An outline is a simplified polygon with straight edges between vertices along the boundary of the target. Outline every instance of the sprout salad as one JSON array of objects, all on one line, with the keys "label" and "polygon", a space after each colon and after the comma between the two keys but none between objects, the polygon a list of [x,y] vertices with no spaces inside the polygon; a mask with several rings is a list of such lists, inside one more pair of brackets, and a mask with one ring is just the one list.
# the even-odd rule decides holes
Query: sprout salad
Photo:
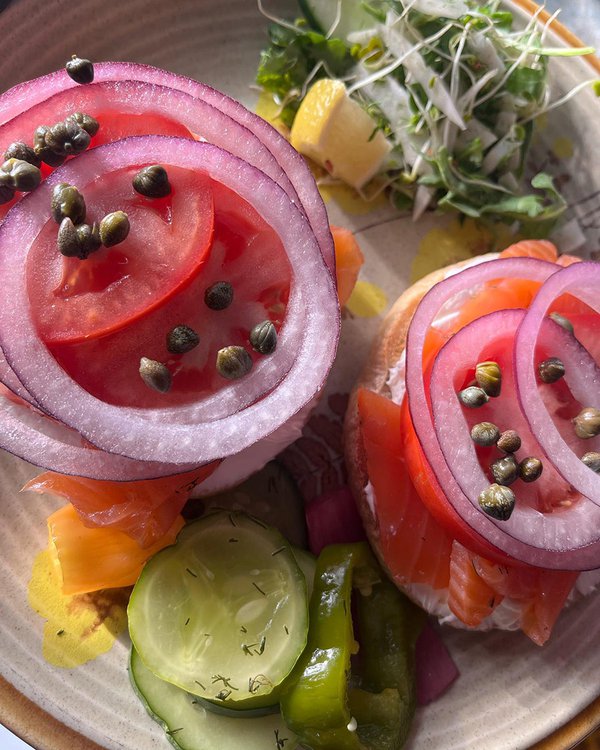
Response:
[{"label": "sprout salad", "polygon": [[553,47],[546,44],[547,30],[555,15],[542,24],[539,8],[524,28],[514,29],[513,16],[496,0],[482,4],[463,0],[299,0],[302,17],[292,23],[263,12],[273,22],[269,28],[270,45],[262,53],[257,75],[258,85],[276,99],[281,120],[290,127],[304,96],[315,80],[325,77],[343,80],[349,95],[373,117],[374,133],[381,129],[393,147],[377,177],[363,191],[370,196],[387,188],[394,205],[402,209],[411,208],[416,219],[429,207],[456,209],[468,217],[497,219],[519,224],[532,236],[545,236],[567,206],[547,173],[540,173],[525,179],[525,164],[535,119],[568,100],[583,88],[597,82],[589,79],[558,98],[552,96],[548,78],[549,57],[591,54],[594,49]]}]

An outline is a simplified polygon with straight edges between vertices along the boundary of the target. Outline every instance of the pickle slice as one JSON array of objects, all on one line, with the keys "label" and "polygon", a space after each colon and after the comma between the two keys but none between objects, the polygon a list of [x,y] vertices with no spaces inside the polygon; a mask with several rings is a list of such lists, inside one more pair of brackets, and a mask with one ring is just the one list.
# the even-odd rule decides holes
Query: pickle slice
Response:
[{"label": "pickle slice", "polygon": [[229,718],[212,713],[198,703],[196,697],[156,677],[143,663],[136,651],[132,649],[129,671],[134,689],[151,717],[163,727],[172,745],[181,750],[230,750],[237,747],[246,750],[281,750],[293,750],[297,745],[297,738],[285,725],[279,713],[258,718]]},{"label": "pickle slice", "polygon": [[144,664],[158,677],[188,692],[230,708],[247,709],[270,706],[278,702],[280,688],[306,645],[308,628],[308,604],[305,578],[288,543],[278,531],[245,514],[220,512],[202,518],[186,526],[180,534],[176,544],[161,551],[147,563],[133,590],[128,610],[130,637]]}]

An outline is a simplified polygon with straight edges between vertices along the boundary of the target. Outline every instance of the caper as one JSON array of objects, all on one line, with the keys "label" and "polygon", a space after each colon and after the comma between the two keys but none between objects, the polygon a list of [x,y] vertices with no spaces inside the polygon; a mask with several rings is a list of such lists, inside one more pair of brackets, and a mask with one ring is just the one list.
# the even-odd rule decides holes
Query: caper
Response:
[{"label": "caper", "polygon": [[169,352],[176,354],[182,354],[190,351],[198,345],[200,340],[198,334],[192,329],[185,325],[178,325],[167,334],[167,348]]},{"label": "caper", "polygon": [[493,462],[490,468],[494,479],[497,484],[505,486],[512,484],[518,477],[518,465],[516,460],[513,455],[507,455]]},{"label": "caper", "polygon": [[593,451],[587,453],[582,456],[582,462],[596,473],[600,473],[600,452]]},{"label": "caper", "polygon": [[477,385],[486,392],[489,397],[499,397],[501,390],[501,371],[499,366],[496,362],[490,361],[487,361],[476,364],[475,378]]},{"label": "caper", "polygon": [[29,163],[39,168],[41,165],[41,160],[32,148],[24,143],[19,141],[10,144],[4,154],[4,160],[8,160],[12,158],[18,159]]},{"label": "caper", "polygon": [[248,352],[242,346],[229,346],[220,350],[217,354],[216,367],[220,375],[230,380],[239,379],[248,373],[252,367],[252,359]]},{"label": "caper", "polygon": [[58,232],[57,242],[59,251],[66,257],[76,257],[82,260],[87,259],[89,255],[99,249],[101,245],[99,237],[98,225],[95,223],[91,226],[87,224],[82,224],[76,227],[69,217],[65,217],[61,223]]},{"label": "caper", "polygon": [[266,320],[253,327],[249,336],[249,340],[254,350],[264,355],[272,354],[275,350],[277,345],[277,332],[273,322]]},{"label": "caper", "polygon": [[538,371],[540,379],[545,383],[554,383],[563,377],[565,373],[565,368],[563,362],[559,359],[555,357],[551,357],[541,362],[538,366]]},{"label": "caper", "polygon": [[71,78],[71,79],[80,84],[88,84],[92,82],[94,78],[94,71],[93,64],[88,59],[80,58],[76,55],[72,55],[72,59],[67,62],[65,66],[66,71]]},{"label": "caper", "polygon": [[479,494],[478,500],[479,504],[483,511],[495,519],[505,521],[509,519],[514,509],[516,500],[513,492],[510,488],[496,484],[492,484]]},{"label": "caper", "polygon": [[557,312],[553,312],[548,315],[553,321],[562,327],[570,333],[574,333],[574,328],[570,320]]},{"label": "caper", "polygon": [[593,407],[586,407],[580,411],[578,415],[573,420],[575,432],[578,437],[582,439],[589,439],[600,434],[600,410]]},{"label": "caper", "polygon": [[127,214],[122,211],[115,211],[105,216],[100,223],[100,240],[105,247],[112,247],[124,241],[128,235],[130,230],[130,223]]},{"label": "caper", "polygon": [[218,281],[206,289],[204,297],[206,305],[211,309],[216,311],[220,311],[229,307],[233,301],[234,291],[232,285],[226,281]]},{"label": "caper", "polygon": [[67,138],[63,145],[64,151],[68,154],[78,154],[83,152],[89,147],[91,140],[90,134],[74,120],[67,118],[64,123],[67,134]]},{"label": "caper", "polygon": [[475,386],[468,386],[468,387],[459,392],[458,395],[459,399],[463,405],[469,408],[479,408],[489,401],[489,398],[487,394],[482,388]]},{"label": "caper", "polygon": [[166,170],[161,165],[153,165],[144,168],[137,173],[133,179],[132,183],[134,188],[139,194],[152,198],[161,198],[170,194],[171,188]]},{"label": "caper", "polygon": [[39,168],[25,161],[14,158],[12,158],[2,163],[1,170],[9,176],[11,185],[16,191],[23,192],[29,192],[37,187],[41,181],[41,172]]},{"label": "caper", "polygon": [[541,476],[543,469],[543,464],[541,460],[535,457],[528,457],[519,462],[519,476],[524,482],[529,483],[537,480]]},{"label": "caper", "polygon": [[482,422],[474,425],[471,431],[471,439],[478,445],[487,447],[495,445],[500,436],[500,432],[497,426],[489,422]]},{"label": "caper", "polygon": [[172,377],[170,371],[163,363],[144,357],[140,359],[139,373],[142,379],[147,386],[161,393],[165,393],[169,391],[172,383]]},{"label": "caper", "polygon": [[57,223],[61,223],[65,217],[69,217],[74,224],[79,224],[85,221],[86,215],[86,206],[84,198],[77,187],[64,183],[59,183],[53,190],[51,202],[51,209],[53,217]]},{"label": "caper", "polygon": [[79,257],[81,259],[87,259],[89,255],[99,250],[102,244],[100,238],[100,234],[98,225],[95,221],[92,225],[86,224],[82,224],[76,227],[77,235],[80,248]]},{"label": "caper", "polygon": [[36,128],[34,135],[34,144],[33,148],[34,152],[43,162],[52,167],[60,166],[66,160],[66,155],[62,155],[54,152],[46,143],[46,136],[50,129],[48,126],[42,125]]},{"label": "caper", "polygon": [[77,231],[72,221],[69,217],[65,217],[62,221],[59,228],[57,238],[57,243],[58,249],[63,256],[68,257],[79,257],[80,253],[80,246]]},{"label": "caper", "polygon": [[98,121],[87,113],[77,112],[68,116],[65,121],[72,120],[84,130],[92,137],[96,135],[100,127]]},{"label": "caper", "polygon": [[507,430],[502,432],[496,444],[499,449],[506,453],[514,453],[520,449],[521,445],[521,439],[517,432],[513,430]]},{"label": "caper", "polygon": [[90,144],[91,139],[89,134],[74,121],[71,120],[57,123],[47,130],[45,134],[45,145],[54,153],[61,156],[66,156],[83,152]]}]

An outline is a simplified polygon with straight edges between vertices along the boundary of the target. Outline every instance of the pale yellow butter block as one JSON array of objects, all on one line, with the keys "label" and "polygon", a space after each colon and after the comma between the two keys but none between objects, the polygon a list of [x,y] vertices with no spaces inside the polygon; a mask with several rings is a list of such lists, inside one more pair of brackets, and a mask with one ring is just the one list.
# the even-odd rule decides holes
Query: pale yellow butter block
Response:
[{"label": "pale yellow butter block", "polygon": [[376,174],[391,149],[391,145],[380,130],[374,134],[376,123],[358,104],[349,97],[343,82],[330,79],[320,79],[309,90],[296,115],[291,131],[291,143],[296,150],[320,164],[333,176],[356,188],[360,188]]}]

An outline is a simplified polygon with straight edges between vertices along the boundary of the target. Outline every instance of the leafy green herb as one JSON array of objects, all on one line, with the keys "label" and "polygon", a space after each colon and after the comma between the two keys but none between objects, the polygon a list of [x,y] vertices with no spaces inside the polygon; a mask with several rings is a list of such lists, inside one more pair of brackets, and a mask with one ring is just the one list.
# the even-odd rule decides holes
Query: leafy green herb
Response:
[{"label": "leafy green herb", "polygon": [[324,77],[343,78],[355,62],[351,51],[344,41],[336,38],[328,39],[321,33],[304,28],[299,23],[296,30],[274,24],[270,25],[268,31],[270,46],[262,52],[257,75],[257,83],[265,90],[271,92],[282,107],[280,116],[283,122],[290,126],[306,89],[305,85],[310,76],[312,82]]}]

